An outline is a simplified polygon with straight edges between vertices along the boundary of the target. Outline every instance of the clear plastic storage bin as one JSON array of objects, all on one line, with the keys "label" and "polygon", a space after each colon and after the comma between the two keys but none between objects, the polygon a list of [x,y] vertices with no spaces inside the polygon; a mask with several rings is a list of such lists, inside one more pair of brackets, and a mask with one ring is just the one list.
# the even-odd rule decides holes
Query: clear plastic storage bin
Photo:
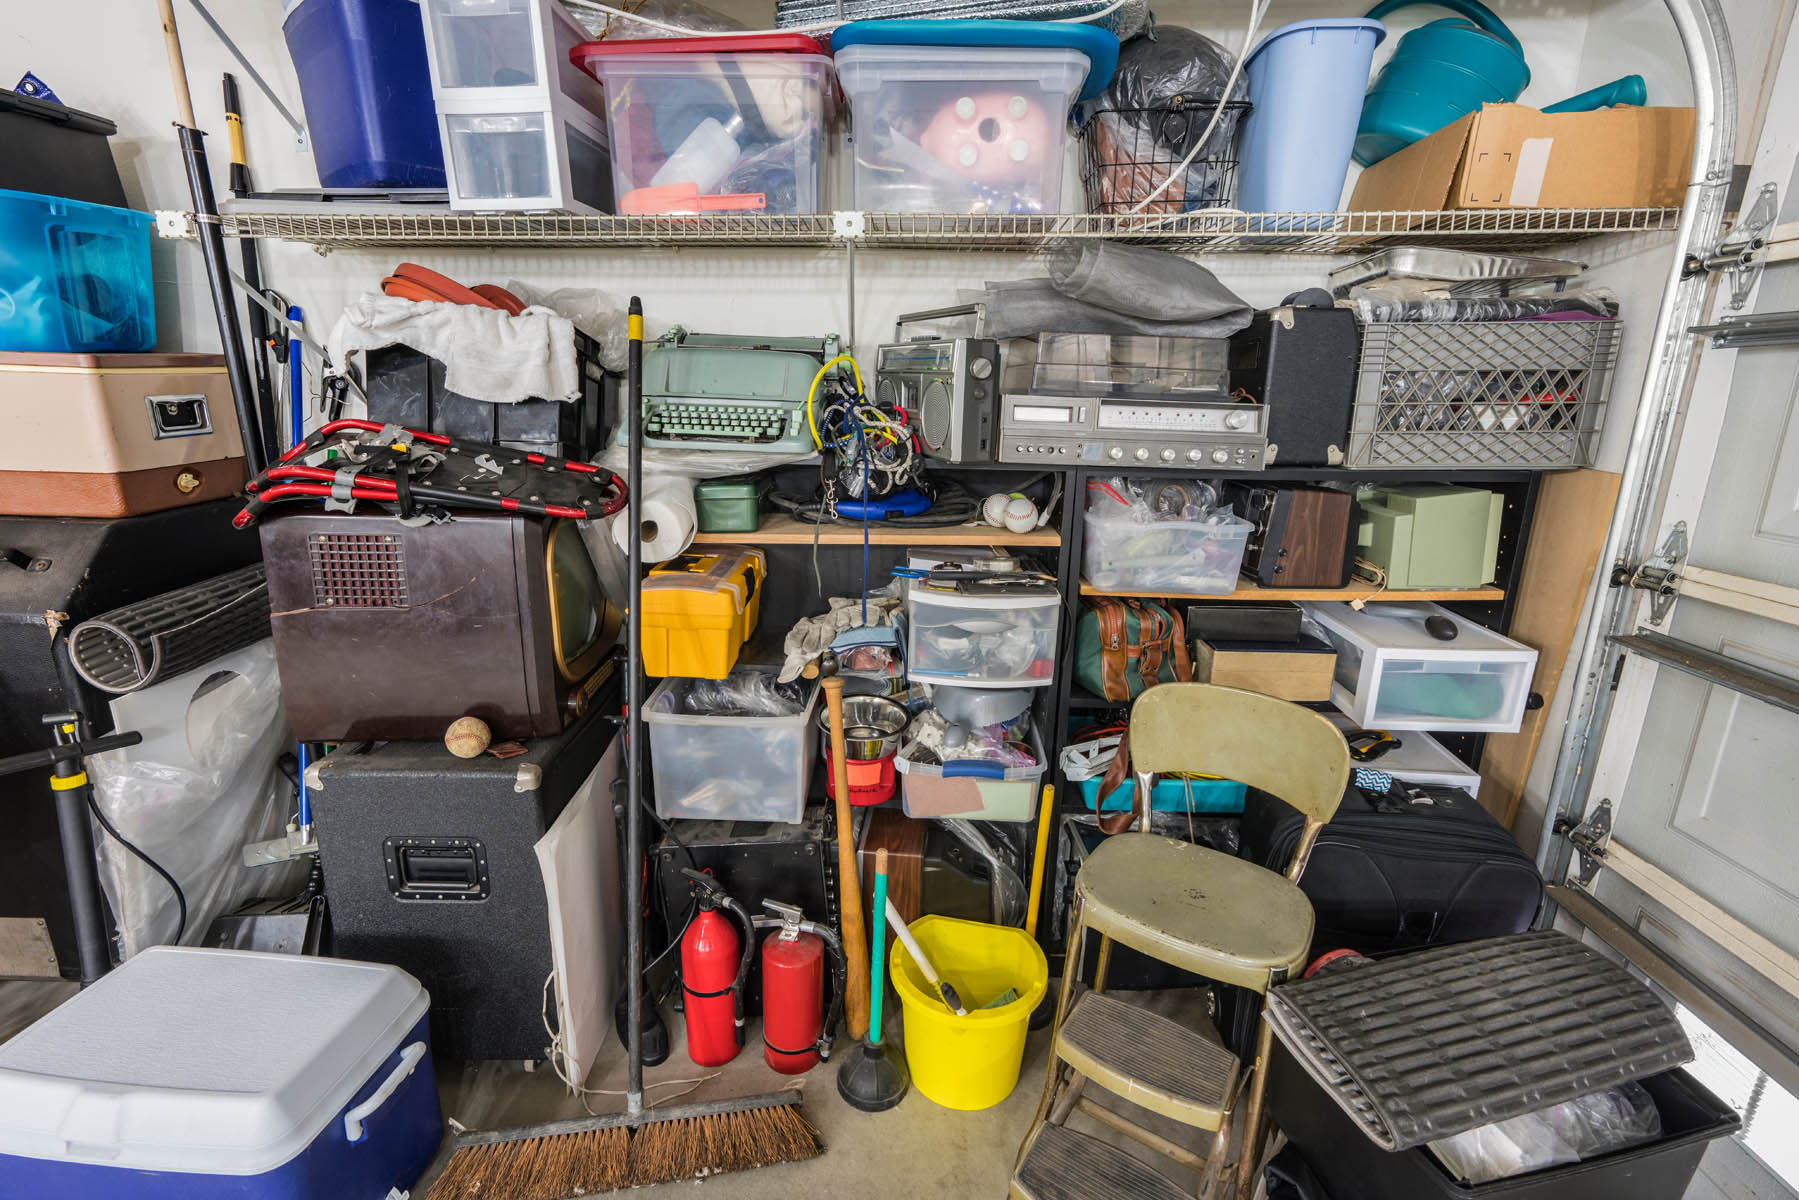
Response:
[{"label": "clear plastic storage bin", "polygon": [[1083,550],[1083,574],[1093,587],[1107,591],[1155,592],[1172,595],[1227,595],[1235,590],[1252,523],[1229,514],[1209,520],[1139,522],[1128,517],[1106,518],[1089,514],[1084,521]]},{"label": "clear plastic storage bin", "polygon": [[811,213],[821,211],[826,129],[833,90],[831,61],[816,41],[800,34],[756,37],[589,41],[573,49],[572,60],[600,81],[606,92],[615,189],[620,212],[638,214],[765,211],[777,213]]},{"label": "clear plastic storage bin", "polygon": [[31,193],[0,190],[0,351],[64,353],[126,353],[153,350],[156,334],[150,246],[152,218],[146,213]]},{"label": "clear plastic storage bin", "polygon": [[896,758],[895,765],[902,777],[902,805],[908,818],[955,818],[1008,822],[1024,822],[1033,819],[1047,762],[1041,741],[1033,727],[1029,740],[1038,760],[1035,767],[1006,767],[997,761],[967,760],[940,765],[911,761],[903,750]]},{"label": "clear plastic storage bin", "polygon": [[908,667],[912,680],[976,687],[1040,687],[1052,684],[1060,613],[1060,595],[1054,589],[1037,589],[1024,594],[973,595],[935,590],[913,584],[907,589]]},{"label": "clear plastic storage bin", "polygon": [[[1464,732],[1516,732],[1521,726],[1538,652],[1434,605],[1372,603],[1359,612],[1344,604],[1304,604],[1308,620],[1338,653],[1331,702],[1363,727]],[[1438,640],[1425,627],[1426,617],[1443,615],[1457,626],[1454,640]]]},{"label": "clear plastic storage bin", "polygon": [[784,718],[686,715],[684,702],[694,680],[668,677],[655,690],[645,704],[643,716],[648,729],[657,814],[667,819],[768,821],[798,823],[803,817],[811,772],[818,759],[816,721],[820,690],[813,685],[801,712]]},{"label": "clear plastic storage bin", "polygon": [[850,104],[855,205],[865,211],[1020,214],[1060,212],[1070,109],[1076,99],[1104,87],[1116,63],[1117,40],[1103,31],[1079,25],[1007,21],[877,21],[850,24],[833,33],[833,51],[839,79]]}]

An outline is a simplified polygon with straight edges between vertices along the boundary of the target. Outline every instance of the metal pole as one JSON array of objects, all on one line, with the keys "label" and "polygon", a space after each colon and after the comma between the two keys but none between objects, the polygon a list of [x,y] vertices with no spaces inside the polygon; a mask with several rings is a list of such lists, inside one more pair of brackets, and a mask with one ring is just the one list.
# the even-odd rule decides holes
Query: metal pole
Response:
[{"label": "metal pole", "polygon": [[257,475],[268,465],[263,431],[256,415],[255,393],[241,341],[224,244],[201,131],[195,128],[193,107],[171,0],[159,0],[165,44],[177,106],[179,131],[197,229],[242,440],[248,474]]},{"label": "metal pole", "polygon": [[641,633],[642,569],[642,409],[643,327],[641,299],[633,295],[628,308],[627,441],[627,472],[628,570],[631,590],[627,638],[626,688],[628,715],[626,734],[627,780],[626,846],[627,878],[627,1114],[643,1112],[643,894],[644,878],[642,814],[643,799]]},{"label": "metal pole", "polygon": [[1612,698],[1611,677],[1620,653],[1608,638],[1629,632],[1637,596],[1632,588],[1607,586],[1612,567],[1634,561],[1651,541],[1661,497],[1661,483],[1696,343],[1688,330],[1702,318],[1709,282],[1705,276],[1685,277],[1686,257],[1708,255],[1719,240],[1726,194],[1735,158],[1738,113],[1735,63],[1725,19],[1717,0],[1665,0],[1686,52],[1694,87],[1696,115],[1692,174],[1653,336],[1651,357],[1636,413],[1616,506],[1599,559],[1599,594],[1582,639],[1571,698],[1538,847],[1537,863],[1552,883],[1565,880],[1572,845],[1554,834],[1557,819],[1582,814]]},{"label": "metal pole", "polygon": [[[268,341],[270,333],[266,312],[253,301],[246,306],[247,329],[251,344],[256,391],[258,419],[264,429],[263,449],[270,462],[285,448],[273,434],[280,424],[275,418],[275,391],[268,364]],[[223,76],[223,96],[231,159],[229,186],[234,196],[241,198],[253,191],[242,120],[240,98],[234,77],[228,73]],[[262,279],[258,242],[253,238],[240,238],[239,247],[246,293],[261,295]]]}]

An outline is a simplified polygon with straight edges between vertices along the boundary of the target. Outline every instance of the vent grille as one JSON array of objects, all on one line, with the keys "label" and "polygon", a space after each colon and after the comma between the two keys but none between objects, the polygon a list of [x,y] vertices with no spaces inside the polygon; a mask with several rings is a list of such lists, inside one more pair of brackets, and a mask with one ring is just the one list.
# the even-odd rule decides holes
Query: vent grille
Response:
[{"label": "vent grille", "polygon": [[404,550],[404,544],[396,535],[332,533],[314,533],[308,539],[315,607],[360,608],[405,608],[408,603]]}]

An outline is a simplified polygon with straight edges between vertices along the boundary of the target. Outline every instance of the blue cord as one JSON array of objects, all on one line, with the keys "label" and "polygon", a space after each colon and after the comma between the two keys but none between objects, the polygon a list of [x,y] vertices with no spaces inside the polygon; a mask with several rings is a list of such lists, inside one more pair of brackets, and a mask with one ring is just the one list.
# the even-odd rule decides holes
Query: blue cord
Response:
[{"label": "blue cord", "polygon": [[858,437],[862,451],[863,479],[862,511],[863,541],[863,557],[861,591],[861,623],[865,628],[868,624],[867,600],[870,565],[870,540],[868,506],[870,499],[869,493],[870,479],[869,450],[865,433],[858,429]]}]

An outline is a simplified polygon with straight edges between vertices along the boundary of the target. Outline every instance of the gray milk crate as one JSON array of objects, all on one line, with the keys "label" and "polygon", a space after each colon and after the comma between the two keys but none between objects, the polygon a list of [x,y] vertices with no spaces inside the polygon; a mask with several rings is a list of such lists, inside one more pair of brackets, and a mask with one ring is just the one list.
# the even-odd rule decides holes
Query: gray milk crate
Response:
[{"label": "gray milk crate", "polygon": [[1522,320],[1518,321],[1366,323],[1362,327],[1362,353],[1345,465],[1354,468],[1485,468],[1552,469],[1589,466],[1596,450],[1622,326],[1618,320]]}]

